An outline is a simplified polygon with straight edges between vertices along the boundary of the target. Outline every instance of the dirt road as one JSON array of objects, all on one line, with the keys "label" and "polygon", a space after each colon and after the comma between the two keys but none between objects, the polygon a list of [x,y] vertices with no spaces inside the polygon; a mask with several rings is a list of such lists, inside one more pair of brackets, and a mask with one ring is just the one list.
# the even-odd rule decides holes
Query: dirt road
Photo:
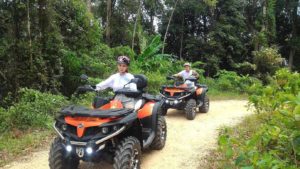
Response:
[{"label": "dirt road", "polygon": [[[233,125],[240,121],[242,117],[252,114],[246,110],[245,104],[248,102],[244,101],[228,100],[226,101],[215,101],[211,102],[211,108],[208,114],[198,114],[195,120],[191,121],[187,120],[182,112],[178,111],[170,110],[167,117],[168,133],[166,147],[161,151],[154,151],[144,152],[142,163],[142,169],[197,169],[200,163],[199,159],[207,154],[209,150],[215,148],[217,145],[218,128],[225,125]],[[49,147],[46,147],[44,151],[34,153],[22,161],[18,161],[4,167],[4,169],[48,169],[48,151]],[[82,163],[79,169],[108,169],[112,167],[107,164],[101,164],[95,165],[87,163]]]}]

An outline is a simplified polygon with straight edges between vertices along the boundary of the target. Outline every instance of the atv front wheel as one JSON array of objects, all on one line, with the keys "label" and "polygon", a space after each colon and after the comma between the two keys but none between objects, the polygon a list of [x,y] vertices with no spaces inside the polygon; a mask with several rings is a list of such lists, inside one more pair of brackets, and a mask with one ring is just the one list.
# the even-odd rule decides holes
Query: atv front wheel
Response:
[{"label": "atv front wheel", "polygon": [[77,158],[71,156],[67,157],[66,156],[66,152],[64,146],[63,146],[61,138],[57,137],[56,137],[53,142],[50,149],[49,158],[49,165],[50,169],[77,169],[79,165],[79,159],[75,159]]},{"label": "atv front wheel", "polygon": [[114,169],[140,169],[141,159],[141,146],[139,141],[137,138],[130,136],[131,137],[127,137],[122,140],[117,147],[115,154],[114,160],[113,161],[113,165]]},{"label": "atv front wheel", "polygon": [[197,106],[196,101],[195,99],[191,99],[187,101],[185,108],[186,118],[189,120],[194,120],[194,119],[196,115],[196,104]]},{"label": "atv front wheel", "polygon": [[158,150],[164,149],[163,148],[165,145],[167,134],[167,127],[166,122],[164,117],[160,115],[158,115],[158,119],[156,127],[156,132],[155,137],[151,145],[149,146],[153,149]]},{"label": "atv front wheel", "polygon": [[210,105],[208,96],[205,94],[203,101],[203,105],[199,108],[199,112],[203,113],[207,113],[209,111],[209,107]]},{"label": "atv front wheel", "polygon": [[167,114],[168,109],[163,107],[160,108],[160,113],[162,116],[166,116]]}]

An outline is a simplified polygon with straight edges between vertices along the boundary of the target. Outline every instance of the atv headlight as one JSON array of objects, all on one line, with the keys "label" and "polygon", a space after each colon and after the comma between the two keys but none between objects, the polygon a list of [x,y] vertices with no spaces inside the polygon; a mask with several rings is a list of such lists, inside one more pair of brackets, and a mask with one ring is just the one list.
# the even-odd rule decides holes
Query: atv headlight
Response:
[{"label": "atv headlight", "polygon": [[180,101],[176,100],[175,99],[174,104],[178,104],[179,102]]},{"label": "atv headlight", "polygon": [[71,145],[67,145],[66,148],[67,152],[71,152],[72,150],[72,146]]},{"label": "atv headlight", "polygon": [[112,127],[113,131],[115,131],[119,129],[119,126],[116,125]]},{"label": "atv headlight", "polygon": [[109,131],[108,127],[102,127],[101,131],[103,134],[107,134]]},{"label": "atv headlight", "polygon": [[67,124],[62,124],[61,129],[64,131],[68,130],[67,129]]},{"label": "atv headlight", "polygon": [[169,100],[164,101],[168,104],[169,102]]},{"label": "atv headlight", "polygon": [[87,154],[92,154],[93,153],[93,149],[91,147],[87,147],[86,150]]}]

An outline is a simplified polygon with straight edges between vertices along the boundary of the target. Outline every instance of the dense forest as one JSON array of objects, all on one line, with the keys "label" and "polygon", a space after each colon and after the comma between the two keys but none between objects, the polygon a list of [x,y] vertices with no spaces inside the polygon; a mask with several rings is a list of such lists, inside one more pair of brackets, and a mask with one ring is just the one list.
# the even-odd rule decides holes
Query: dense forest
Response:
[{"label": "dense forest", "polygon": [[[199,82],[209,86],[209,94],[213,106],[220,107],[216,100],[249,98],[249,109],[256,112],[237,126],[221,130],[218,143],[220,148],[213,153],[208,153],[211,159],[207,168],[300,168],[300,83],[300,53],[300,0],[0,0],[0,167],[23,155],[26,156],[32,147],[36,147],[53,136],[52,125],[55,114],[64,106],[68,104],[90,105],[94,92],[79,97],[72,94],[81,83],[80,74],[88,74],[90,83],[96,84],[116,72],[116,58],[121,55],[128,55],[131,60],[129,71],[134,74],[145,74],[148,79],[147,93],[157,93],[162,85],[167,83],[166,77],[183,69],[183,63],[192,62],[192,69],[200,73]],[[113,94],[104,91],[103,95]],[[215,120],[217,116],[213,115],[211,119]],[[231,112],[225,115],[230,116]]]},{"label": "dense forest", "polygon": [[14,98],[19,88],[25,87],[69,95],[73,92],[78,83],[78,76],[83,73],[102,79],[116,70],[110,68],[115,64],[116,56],[122,54],[129,55],[134,62],[131,70],[135,73],[145,73],[150,78],[161,73],[168,74],[178,70],[182,60],[197,62],[196,67],[202,69],[205,76],[214,77],[221,70],[235,71],[242,75],[250,74],[267,82],[268,76],[274,74],[275,70],[286,62],[291,70],[300,70],[300,40],[300,2],[295,0],[166,0],[12,0],[0,0],[0,95],[2,99],[9,94]]}]

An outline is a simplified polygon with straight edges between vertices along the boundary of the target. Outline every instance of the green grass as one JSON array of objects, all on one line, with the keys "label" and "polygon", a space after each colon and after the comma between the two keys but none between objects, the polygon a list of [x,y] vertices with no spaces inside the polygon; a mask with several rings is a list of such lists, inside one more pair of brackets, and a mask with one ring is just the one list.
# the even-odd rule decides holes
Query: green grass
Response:
[{"label": "green grass", "polygon": [[29,130],[25,133],[22,132],[17,130],[12,132],[7,133],[3,133],[0,137],[0,167],[1,167],[5,165],[9,162],[16,159],[16,157],[20,157],[33,151],[50,141],[53,135],[53,131],[48,129],[45,130]]},{"label": "green grass", "polygon": [[[259,130],[260,127],[263,123],[259,115],[256,114],[245,117],[238,125],[230,127],[223,127],[220,131],[220,135],[224,134],[228,135],[232,138],[233,138],[240,141],[238,142],[244,143]],[[229,169],[233,169],[237,167],[226,158],[226,153],[228,152],[224,152],[220,147],[218,149],[212,150],[211,151],[207,156],[200,160],[201,162],[198,167],[200,169],[225,169],[223,168]],[[234,155],[236,152],[234,147],[233,151]]]},{"label": "green grass", "polygon": [[237,93],[239,92],[224,91],[220,91],[215,89],[211,89],[208,91],[208,95],[211,101],[212,100],[246,100],[248,99],[248,95],[247,94]]}]

